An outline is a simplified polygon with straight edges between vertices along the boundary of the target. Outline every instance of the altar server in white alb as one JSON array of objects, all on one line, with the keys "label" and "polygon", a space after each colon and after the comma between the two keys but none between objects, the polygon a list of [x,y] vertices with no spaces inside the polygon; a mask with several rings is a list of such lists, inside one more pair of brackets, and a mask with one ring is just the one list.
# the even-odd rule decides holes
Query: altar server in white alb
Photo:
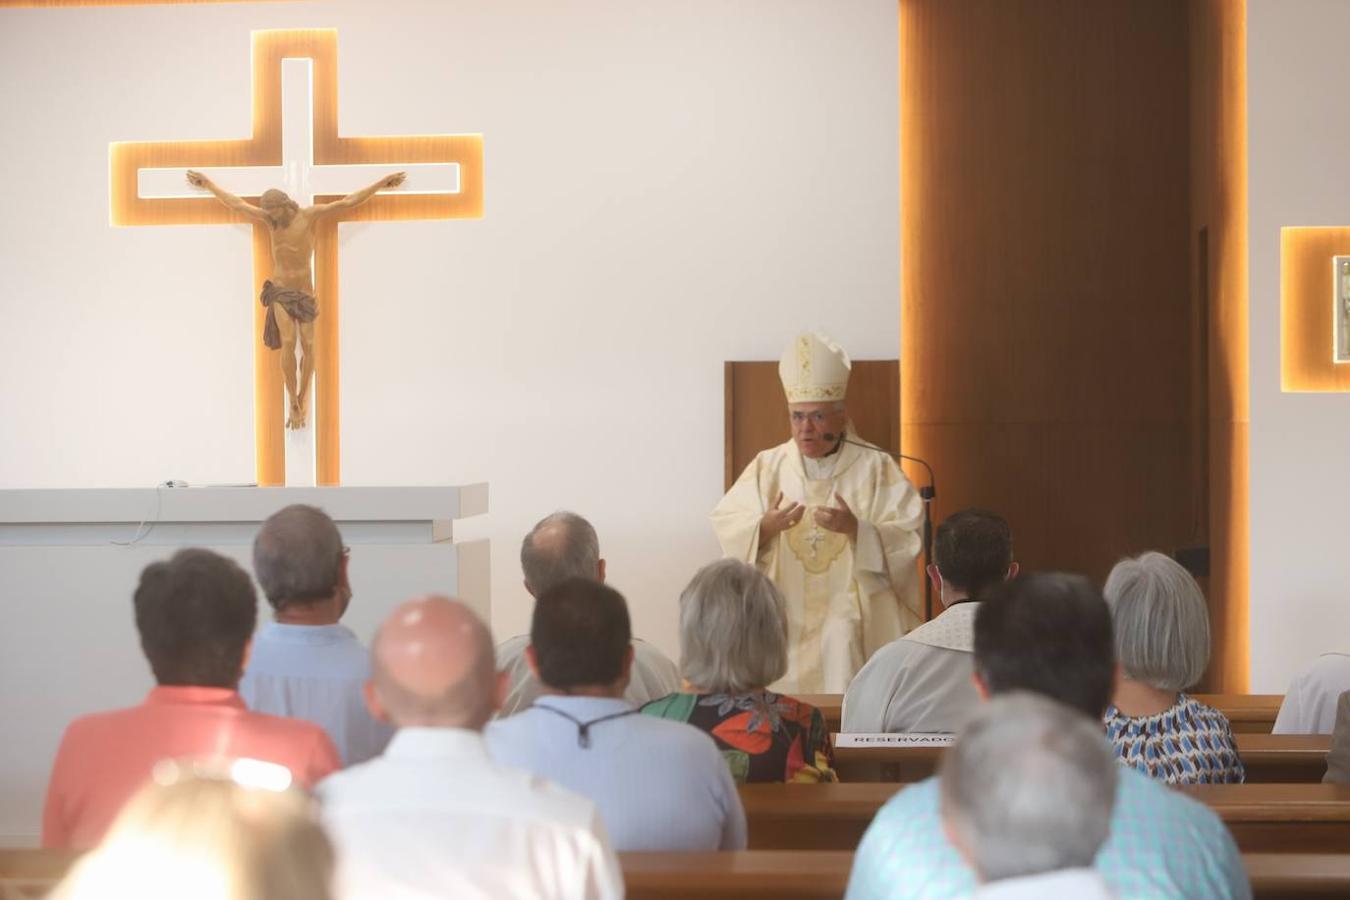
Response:
[{"label": "altar server in white alb", "polygon": [[786,395],[792,439],[757,455],[713,511],[711,520],[724,554],[756,565],[774,581],[785,598],[789,635],[789,668],[773,689],[789,693],[842,693],[873,652],[918,625],[921,619],[916,561],[921,545],[922,502],[916,490],[889,455],[864,441],[855,431],[844,406],[851,364],[844,350],[823,334],[800,334],[780,360],[780,375]]}]

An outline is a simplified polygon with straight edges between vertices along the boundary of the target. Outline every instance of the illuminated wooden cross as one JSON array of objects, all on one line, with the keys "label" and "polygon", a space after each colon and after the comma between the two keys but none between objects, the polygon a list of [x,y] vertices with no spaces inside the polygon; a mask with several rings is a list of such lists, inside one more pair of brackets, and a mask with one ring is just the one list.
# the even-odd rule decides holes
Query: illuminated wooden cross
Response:
[{"label": "illuminated wooden cross", "polygon": [[338,221],[467,218],[482,217],[482,139],[477,134],[380,137],[339,137],[337,125],[336,30],[272,30],[252,33],[252,139],[242,140],[114,143],[110,148],[111,217],[114,225],[217,224],[249,222],[185,181],[185,170],[198,169],[236,195],[254,200],[267,188],[282,188],[301,206],[334,200],[394,171],[408,171],[408,180],[392,193],[381,193],[359,208],[325,218],[318,227],[315,248],[315,286],[320,312],[315,322],[315,378],[310,426],[287,436],[284,430],[284,390],[277,354],[263,347],[264,310],[256,298],[271,269],[270,241],[266,225],[253,223],[254,292],[248,299],[254,310],[254,352],[256,479],[259,485],[340,483],[338,244]]}]

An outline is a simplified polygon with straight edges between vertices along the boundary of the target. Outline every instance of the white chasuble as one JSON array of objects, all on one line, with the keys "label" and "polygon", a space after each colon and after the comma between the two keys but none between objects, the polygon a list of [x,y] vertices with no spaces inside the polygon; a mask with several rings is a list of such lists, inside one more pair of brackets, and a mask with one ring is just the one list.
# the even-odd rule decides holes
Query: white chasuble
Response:
[{"label": "white chasuble", "polygon": [[[842,693],[873,652],[921,623],[917,561],[921,548],[922,500],[896,463],[885,452],[847,444],[826,460],[810,460],[810,474],[792,440],[758,454],[715,508],[710,518],[724,554],[756,565],[777,584],[785,599],[789,636],[788,673],[772,687],[783,693]],[[782,491],[784,507],[798,501],[808,507],[798,524],[759,548],[760,520]],[[813,514],[817,508],[836,506],[835,493],[843,497],[859,522],[856,541],[817,525]]]}]

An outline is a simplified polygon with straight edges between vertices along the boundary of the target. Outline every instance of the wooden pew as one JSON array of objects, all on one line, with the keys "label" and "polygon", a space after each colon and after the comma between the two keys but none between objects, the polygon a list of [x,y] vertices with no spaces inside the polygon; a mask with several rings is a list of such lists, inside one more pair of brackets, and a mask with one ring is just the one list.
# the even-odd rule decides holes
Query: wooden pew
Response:
[{"label": "wooden pew", "polygon": [[[853,859],[852,851],[810,851],[754,850],[734,853],[622,853],[620,859],[630,900],[658,900],[696,896],[707,900],[780,897],[789,900],[822,900],[843,897]],[[1257,899],[1262,900],[1350,896],[1350,854],[1286,853],[1244,853],[1243,859]],[[73,852],[29,849],[0,849],[0,896],[40,897],[61,879],[79,854]]]},{"label": "wooden pew", "polygon": [[1247,781],[1258,783],[1320,783],[1327,770],[1326,757],[1330,747],[1330,735],[1286,735],[1247,733],[1236,733],[1234,737],[1247,774]]},{"label": "wooden pew", "polygon": [[0,900],[27,900],[44,896],[62,878],[80,855],[80,851],[27,848],[0,848]]},{"label": "wooden pew", "polygon": [[[1229,719],[1235,733],[1271,733],[1278,710],[1283,700],[1283,695],[1213,694],[1194,694],[1195,698],[1222,711]],[[842,730],[842,694],[798,694],[797,698],[820,709],[825,720],[827,729],[832,733]]]},{"label": "wooden pew", "polygon": [[853,859],[852,851],[761,851],[689,853],[621,853],[620,859],[628,900],[671,900],[675,898],[784,898],[788,900],[837,900],[844,895]]},{"label": "wooden pew", "polygon": [[1350,895],[1350,854],[1343,853],[1329,854],[1303,853],[1244,853],[1243,858],[1256,900],[1297,900],[1301,898],[1344,898]]},{"label": "wooden pew", "polygon": [[1181,786],[1174,789],[1205,803],[1221,817],[1243,852],[1273,852],[1350,853],[1350,786],[1323,784],[1245,784]]},{"label": "wooden pew", "polygon": [[[620,853],[628,900],[669,900],[673,898],[701,897],[705,900],[731,900],[735,898],[785,898],[789,900],[838,900],[845,892],[854,854],[846,851],[751,851],[728,853]],[[1256,899],[1265,900],[1350,896],[1350,854],[1262,854],[1244,854],[1243,859]]]},{"label": "wooden pew", "polygon": [[[1245,768],[1247,780],[1252,783],[1319,783],[1326,772],[1326,756],[1331,742],[1328,735],[1282,735],[1242,733],[1234,735]],[[835,768],[842,781],[883,781],[904,783],[920,780],[933,774],[944,748],[928,747],[836,747],[835,752]]]},{"label": "wooden pew", "polygon": [[[1227,825],[1243,852],[1272,852],[1343,853],[1350,849],[1350,786],[1323,784],[1195,785],[1178,789],[1211,807]],[[750,849],[799,850],[853,850],[877,811],[901,786],[881,783],[844,783],[815,785],[744,785],[739,789],[748,820]]]},{"label": "wooden pew", "polygon": [[1227,716],[1235,734],[1250,733],[1270,734],[1284,696],[1276,694],[1271,695],[1217,694],[1194,694],[1196,699],[1218,709]]}]

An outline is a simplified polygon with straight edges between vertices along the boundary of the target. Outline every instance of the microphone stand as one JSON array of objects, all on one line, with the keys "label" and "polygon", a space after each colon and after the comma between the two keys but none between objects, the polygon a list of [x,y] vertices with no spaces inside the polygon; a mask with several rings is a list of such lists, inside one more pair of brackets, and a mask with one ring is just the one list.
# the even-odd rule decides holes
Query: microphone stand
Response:
[{"label": "microphone stand", "polygon": [[844,443],[884,453],[898,460],[907,460],[921,465],[927,473],[928,483],[917,490],[923,503],[924,517],[921,534],[924,559],[924,610],[925,622],[932,619],[932,581],[928,574],[928,569],[932,564],[933,531],[932,522],[932,505],[936,495],[934,471],[928,462],[920,458],[892,451],[850,439],[845,434],[841,439]]}]

